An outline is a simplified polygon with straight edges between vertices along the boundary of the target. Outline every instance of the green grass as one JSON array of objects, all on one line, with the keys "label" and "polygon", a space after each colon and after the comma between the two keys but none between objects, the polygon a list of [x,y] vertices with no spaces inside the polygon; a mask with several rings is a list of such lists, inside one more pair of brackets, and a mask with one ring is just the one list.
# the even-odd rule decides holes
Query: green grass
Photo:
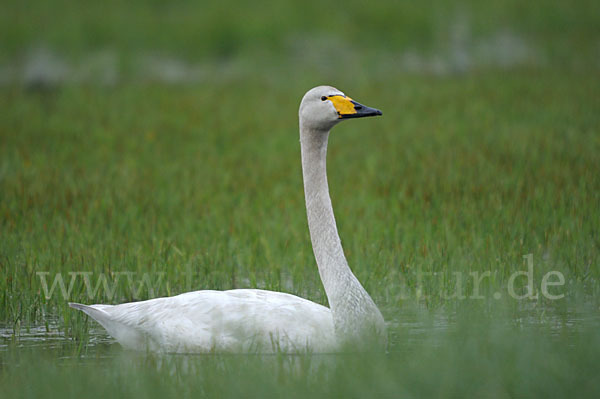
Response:
[{"label": "green grass", "polygon": [[174,53],[193,59],[216,57],[224,59],[241,56],[256,58],[276,56],[294,51],[295,40],[304,43],[326,38],[364,53],[370,50],[396,52],[405,48],[433,47],[449,39],[451,27],[460,18],[466,15],[473,34],[478,37],[492,34],[499,30],[513,29],[550,51],[550,61],[569,66],[577,57],[597,61],[597,38],[600,33],[598,22],[600,7],[595,0],[577,0],[568,4],[559,0],[533,0],[524,5],[518,0],[501,0],[488,5],[476,0],[449,1],[433,0],[417,3],[409,1],[381,1],[366,7],[360,0],[347,0],[342,4],[332,1],[306,0],[302,2],[275,3],[263,0],[248,2],[229,0],[200,2],[186,1],[168,2],[133,0],[125,3],[112,0],[101,3],[90,1],[56,0],[51,3],[40,1],[26,3],[10,0],[3,3],[0,17],[1,57],[19,54],[30,46],[45,43],[72,56],[82,55],[90,49],[114,48],[126,53],[144,51]]},{"label": "green grass", "polygon": [[[258,396],[291,390],[301,397],[309,394],[363,396],[371,390],[410,396],[504,396],[572,392],[593,396],[591,368],[600,350],[598,338],[598,244],[599,160],[597,80],[575,75],[524,71],[514,74],[489,73],[468,77],[432,79],[408,77],[370,85],[340,83],[354,98],[384,110],[383,118],[345,122],[331,136],[328,173],[340,232],[352,268],[379,305],[390,325],[389,355],[327,357],[316,373],[310,365],[320,357],[178,357],[165,359],[120,353],[119,348],[86,347],[92,323],[68,307],[59,292],[46,300],[37,271],[49,272],[49,284],[57,273],[88,271],[93,286],[101,273],[134,272],[134,279],[148,272],[157,291],[133,290],[122,277],[112,298],[102,289],[90,300],[82,277],[77,278],[68,301],[115,303],[206,288],[256,287],[291,292],[326,304],[311,251],[303,203],[296,110],[305,87],[265,86],[245,81],[186,88],[124,86],[113,89],[70,87],[46,94],[11,90],[2,98],[2,224],[0,318],[16,331],[2,354],[6,392],[37,396],[52,389],[71,397],[87,386],[98,387],[94,394],[161,396],[176,393],[233,396],[244,390]],[[524,254],[533,254],[535,291],[539,295],[542,276],[553,269],[564,274],[567,283],[551,292],[566,295],[562,300],[515,300],[506,295],[511,273],[525,269]],[[60,349],[43,350],[40,363],[36,349],[18,349],[19,333],[55,314],[68,340]],[[492,272],[479,289],[484,299],[469,299],[474,293],[471,272]],[[18,365],[27,365],[28,377],[46,380],[27,389]],[[455,297],[457,271],[461,274],[463,301]],[[415,325],[424,330],[413,339]],[[501,301],[493,298],[495,291],[503,294]]]},{"label": "green grass", "polygon": [[[194,288],[222,289],[255,286],[276,290],[286,289],[321,302],[325,300],[314,263],[306,226],[302,191],[296,109],[303,88],[261,88],[258,84],[236,82],[235,87],[218,85],[188,88],[126,87],[109,90],[89,90],[77,87],[46,94],[9,91],[3,101],[3,149],[2,252],[4,304],[1,315],[6,322],[39,320],[40,315],[67,308],[60,294],[47,301],[40,297],[41,279],[35,272],[47,271],[50,284],[56,273],[95,272],[165,273],[160,294],[174,294]],[[523,255],[533,253],[537,285],[550,269],[564,273],[569,284],[581,284],[585,293],[594,296],[598,279],[598,179],[599,153],[597,101],[598,82],[584,78],[543,73],[532,77],[524,73],[517,77],[496,75],[434,80],[399,79],[388,86],[358,86],[351,95],[386,111],[383,118],[348,122],[337,127],[331,138],[329,167],[332,195],[347,255],[358,277],[375,297],[395,307],[402,288],[415,289],[418,271],[442,273],[446,278],[427,278],[428,306],[442,306],[445,301],[437,294],[454,290],[453,272],[492,271],[491,288],[503,287],[514,270],[524,270]],[[78,278],[70,300],[89,302],[82,279]],[[116,293],[115,301],[132,300],[125,285]],[[94,285],[99,275],[89,277]]]},{"label": "green grass", "polygon": [[[510,1],[486,5],[468,1],[459,6],[432,1],[428,7],[385,1],[372,6],[351,2],[331,13],[327,4],[308,2],[299,10],[293,6],[238,6],[235,12],[218,5],[144,6],[136,2],[108,7],[102,20],[95,5],[70,5],[58,16],[41,4],[28,10],[17,4],[4,4],[0,18],[1,62],[17,58],[43,36],[46,44],[70,60],[105,47],[114,48],[125,60],[145,51],[172,54],[211,65],[208,81],[171,86],[139,81],[127,73],[112,87],[72,83],[40,91],[14,84],[0,88],[0,397],[81,396],[193,397],[202,396],[437,397],[598,396],[595,368],[600,351],[600,261],[600,108],[597,51],[597,2],[581,2],[571,8],[558,1],[518,6]],[[384,117],[344,122],[332,131],[327,170],[338,226],[349,264],[388,320],[390,344],[388,354],[312,356],[161,356],[124,352],[115,344],[98,343],[97,325],[66,306],[67,301],[117,303],[201,289],[260,288],[290,292],[326,305],[310,244],[303,200],[297,120],[298,103],[306,90],[320,83],[331,83],[364,104],[382,109]],[[468,14],[473,41],[507,28],[526,38],[544,53],[541,62],[516,68],[476,67],[469,72],[437,76],[405,73],[390,61],[410,47],[436,52],[451,31],[454,15]],[[509,297],[510,275],[528,268],[523,255],[532,254],[535,300]],[[59,273],[68,286],[72,273],[78,273],[67,299],[57,290],[47,299],[39,272],[45,272],[48,286]],[[554,301],[541,294],[541,279],[550,271],[562,272],[566,284],[549,289],[565,297]],[[31,342],[31,331],[41,325],[50,332],[45,340]],[[488,273],[477,288],[471,273]],[[233,58],[238,72],[220,68]],[[522,294],[526,278],[516,279],[517,294]],[[58,331],[62,334],[57,342],[47,337]],[[103,289],[101,275],[114,293]]]}]

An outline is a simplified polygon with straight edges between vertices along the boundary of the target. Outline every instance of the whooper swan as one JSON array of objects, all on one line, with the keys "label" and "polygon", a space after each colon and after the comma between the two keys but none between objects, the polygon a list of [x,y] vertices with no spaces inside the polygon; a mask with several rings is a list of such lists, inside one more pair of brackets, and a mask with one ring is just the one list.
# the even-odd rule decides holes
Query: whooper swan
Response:
[{"label": "whooper swan", "polygon": [[330,308],[290,294],[256,289],[237,289],[226,291],[203,290],[167,297],[116,305],[87,305],[68,303],[71,307],[81,310],[101,324],[121,345],[129,349],[184,353],[229,352],[284,352],[288,353],[309,352],[319,353],[339,351],[344,348],[357,349],[373,343],[385,345],[386,337],[384,320],[379,310],[348,266],[338,234],[328,188],[326,172],[326,157],[329,131],[339,122],[345,119],[381,115],[381,111],[361,105],[333,87],[319,86],[308,91],[302,99],[299,110],[299,117],[302,169],[308,222],[313,249]]}]

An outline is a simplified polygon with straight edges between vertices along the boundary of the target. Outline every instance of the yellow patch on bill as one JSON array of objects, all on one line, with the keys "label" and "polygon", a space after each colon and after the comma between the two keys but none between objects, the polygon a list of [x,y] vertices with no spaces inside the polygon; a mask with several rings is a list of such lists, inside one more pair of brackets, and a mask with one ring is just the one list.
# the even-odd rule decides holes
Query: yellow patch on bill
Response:
[{"label": "yellow patch on bill", "polygon": [[350,97],[338,95],[330,96],[327,97],[333,104],[341,118],[342,115],[348,115],[357,113],[352,102]]}]

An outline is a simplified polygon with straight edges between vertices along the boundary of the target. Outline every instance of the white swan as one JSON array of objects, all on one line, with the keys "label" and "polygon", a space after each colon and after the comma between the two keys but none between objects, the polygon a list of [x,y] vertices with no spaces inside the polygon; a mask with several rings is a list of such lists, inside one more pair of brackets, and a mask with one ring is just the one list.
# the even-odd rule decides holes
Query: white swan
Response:
[{"label": "white swan", "polygon": [[330,308],[290,294],[254,289],[238,289],[226,291],[196,291],[175,296],[117,305],[87,305],[68,303],[71,307],[81,310],[97,321],[123,346],[130,349],[169,352],[288,352],[331,352],[340,350],[345,344],[357,349],[374,343],[386,345],[385,321],[374,303],[348,266],[338,234],[328,188],[326,172],[326,156],[329,130],[343,119],[381,115],[381,111],[361,105],[331,86],[320,86],[307,91],[300,104],[299,115],[302,166],[308,222],[313,249]]}]

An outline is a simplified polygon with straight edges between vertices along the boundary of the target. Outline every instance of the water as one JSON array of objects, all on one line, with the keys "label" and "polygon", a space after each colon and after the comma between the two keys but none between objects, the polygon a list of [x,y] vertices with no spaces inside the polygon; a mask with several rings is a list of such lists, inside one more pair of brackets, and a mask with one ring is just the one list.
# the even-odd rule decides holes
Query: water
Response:
[{"label": "water", "polygon": [[[539,310],[532,306],[528,306],[508,318],[492,314],[484,315],[478,314],[471,320],[465,322],[464,317],[455,313],[429,312],[425,309],[411,309],[404,312],[396,318],[388,318],[387,325],[389,336],[389,352],[403,353],[422,346],[437,347],[442,346],[462,333],[467,323],[471,331],[479,329],[486,330],[493,329],[509,333],[534,332],[552,340],[560,340],[571,337],[575,337],[587,330],[600,327],[600,312],[590,314],[587,310],[573,309],[560,311],[553,308]],[[50,318],[43,324],[34,324],[26,326],[16,326],[0,324],[0,355],[12,349],[27,351],[56,351],[63,358],[92,358],[112,356],[121,351],[120,346],[101,326],[91,321],[88,333],[81,343],[65,332],[65,324],[57,318]]]},{"label": "water", "polygon": [[53,318],[42,324],[34,324],[26,326],[12,326],[0,323],[0,364],[7,364],[3,355],[14,349],[18,352],[35,352],[55,355],[61,359],[70,358],[86,358],[103,357],[102,352],[106,352],[109,347],[117,348],[119,344],[98,325],[90,327],[87,339],[82,351],[78,342],[66,334],[64,326],[59,320]]},{"label": "water", "polygon": [[382,309],[388,321],[389,353],[302,355],[157,355],[124,350],[95,322],[79,326],[81,339],[75,339],[66,330],[68,323],[56,318],[48,319],[46,323],[18,327],[0,324],[0,397],[107,397],[120,396],[153,398],[180,397],[352,397],[599,397],[600,387],[597,383],[597,360],[600,353],[600,317],[596,307],[549,308],[531,305],[514,308],[491,308],[487,311],[475,310],[470,306],[452,311],[403,305],[397,313],[390,309]]}]

